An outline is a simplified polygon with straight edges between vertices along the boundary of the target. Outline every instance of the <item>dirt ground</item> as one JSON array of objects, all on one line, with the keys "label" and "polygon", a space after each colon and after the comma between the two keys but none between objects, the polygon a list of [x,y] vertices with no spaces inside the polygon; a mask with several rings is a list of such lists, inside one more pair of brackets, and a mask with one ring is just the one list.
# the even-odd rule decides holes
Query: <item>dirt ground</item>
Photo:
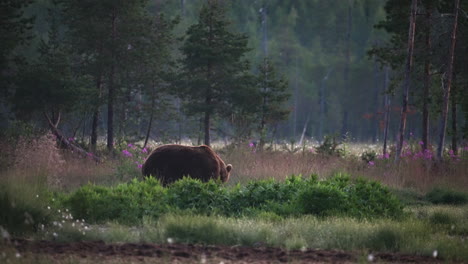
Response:
[{"label": "dirt ground", "polygon": [[[69,243],[60,243],[52,241],[34,241],[22,239],[12,240],[10,245],[20,253],[25,255],[29,254],[47,256],[59,263],[63,260],[71,257],[75,260],[89,260],[89,262],[124,263],[245,263],[346,263],[367,262],[368,256],[361,253],[355,253],[332,250],[318,250],[314,249],[298,250],[288,250],[268,247],[218,246],[210,246],[187,244],[149,244],[145,243],[137,244],[132,243],[116,244],[107,244],[101,241],[88,241]],[[376,253],[371,256],[374,262],[382,263],[437,263],[442,261],[433,257],[388,253]]]}]

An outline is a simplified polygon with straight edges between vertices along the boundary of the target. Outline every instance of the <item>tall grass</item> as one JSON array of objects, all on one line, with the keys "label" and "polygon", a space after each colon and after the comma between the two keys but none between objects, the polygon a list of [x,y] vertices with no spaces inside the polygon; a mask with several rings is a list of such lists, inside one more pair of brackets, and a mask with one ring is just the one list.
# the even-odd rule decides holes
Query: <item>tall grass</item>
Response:
[{"label": "tall grass", "polygon": [[430,160],[416,159],[410,157],[403,159],[398,164],[391,159],[379,159],[370,164],[363,161],[359,156],[367,149],[364,144],[360,147],[354,145],[345,157],[326,156],[315,154],[309,146],[294,153],[283,151],[269,151],[259,152],[246,148],[226,152],[222,154],[223,159],[234,165],[230,180],[232,183],[245,182],[252,180],[274,178],[281,181],[292,174],[300,174],[305,175],[316,174],[323,178],[328,177],[338,172],[344,172],[356,176],[360,176],[379,181],[389,186],[397,188],[408,188],[417,190],[421,192],[425,192],[437,186],[442,186],[453,189],[460,190],[468,190],[468,151],[464,151],[457,160],[447,160],[443,162],[435,162]]}]

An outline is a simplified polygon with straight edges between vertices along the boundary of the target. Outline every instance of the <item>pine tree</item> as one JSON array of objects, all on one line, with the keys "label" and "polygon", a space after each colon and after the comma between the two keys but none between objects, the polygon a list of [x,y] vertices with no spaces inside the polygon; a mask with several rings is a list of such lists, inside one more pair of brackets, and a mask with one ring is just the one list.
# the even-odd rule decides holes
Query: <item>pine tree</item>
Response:
[{"label": "pine tree", "polygon": [[265,58],[263,63],[258,66],[259,73],[257,79],[257,87],[259,94],[260,101],[259,108],[257,112],[259,124],[258,126],[260,137],[259,147],[262,149],[265,143],[268,125],[271,125],[287,118],[290,112],[289,110],[285,108],[285,104],[288,100],[290,96],[287,90],[288,88],[288,82],[283,78],[277,76],[276,70],[269,59]]},{"label": "pine tree", "polygon": [[188,27],[186,38],[181,48],[183,54],[181,80],[179,93],[185,100],[188,113],[192,115],[203,114],[204,138],[204,144],[210,145],[210,130],[213,117],[229,114],[233,105],[235,95],[244,89],[248,89],[250,77],[248,72],[249,62],[242,58],[249,50],[247,46],[247,35],[235,33],[229,29],[229,24],[223,4],[214,0],[209,0],[201,9],[197,24]]}]

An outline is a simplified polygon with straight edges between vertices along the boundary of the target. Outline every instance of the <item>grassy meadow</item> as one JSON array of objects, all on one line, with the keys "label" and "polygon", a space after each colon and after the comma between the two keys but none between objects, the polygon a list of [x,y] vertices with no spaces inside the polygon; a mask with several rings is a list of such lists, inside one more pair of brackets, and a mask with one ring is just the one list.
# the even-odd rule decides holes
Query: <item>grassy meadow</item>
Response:
[{"label": "grassy meadow", "polygon": [[265,151],[259,151],[248,144],[234,149],[226,146],[215,147],[224,160],[234,166],[230,181],[223,185],[215,182],[203,183],[189,178],[164,188],[154,179],[142,179],[139,168],[150,149],[142,149],[136,144],[122,142],[114,156],[105,156],[101,151],[102,163],[95,163],[90,159],[80,158],[57,148],[53,137],[47,135],[23,143],[20,139],[14,147],[3,142],[4,153],[0,158],[2,169],[0,173],[0,227],[3,239],[0,257],[14,263],[27,263],[31,256],[17,257],[18,253],[7,243],[12,238],[44,239],[65,242],[89,240],[101,240],[108,242],[195,243],[213,245],[271,246],[292,249],[316,248],[323,249],[337,249],[356,252],[364,257],[373,252],[397,252],[431,256],[450,261],[468,262],[468,149],[462,149],[458,155],[447,153],[445,161],[435,162],[430,156],[419,153],[417,144],[407,144],[405,157],[396,165],[391,157],[378,156],[378,146],[359,144],[342,145],[339,149],[326,149],[310,144],[292,147],[287,144],[278,144]]}]

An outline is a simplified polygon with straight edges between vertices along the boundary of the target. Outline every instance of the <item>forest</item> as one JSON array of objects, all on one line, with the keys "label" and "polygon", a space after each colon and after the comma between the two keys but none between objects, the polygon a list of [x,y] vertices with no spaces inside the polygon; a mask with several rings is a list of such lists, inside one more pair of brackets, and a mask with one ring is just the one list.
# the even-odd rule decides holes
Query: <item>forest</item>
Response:
[{"label": "forest", "polygon": [[[208,263],[403,263],[467,263],[468,255],[468,1],[445,0],[0,0],[0,263]],[[164,150],[205,150],[214,169],[192,156],[166,156],[163,165],[148,167],[153,154]],[[166,165],[181,172],[169,180],[158,174]]]},{"label": "forest", "polygon": [[[322,142],[327,135],[358,142],[397,142],[400,134],[401,114],[405,113],[408,126],[402,133],[406,139],[410,134],[423,140],[425,148],[439,143],[443,120],[447,120],[444,131],[452,142],[454,153],[467,133],[467,36],[466,3],[461,3],[454,40],[453,61],[450,61],[453,27],[453,1],[421,1],[416,10],[411,69],[406,68],[408,27],[410,5],[408,1],[380,1],[358,0],[339,5],[332,1],[219,1],[219,7],[201,11],[202,1],[126,1],[125,5],[112,1],[94,5],[92,1],[48,1],[37,0],[2,3],[2,61],[1,126],[5,131],[21,122],[46,127],[49,119],[68,137],[73,138],[93,149],[98,141],[105,142],[110,150],[115,142],[144,140],[180,142],[184,140],[199,144],[214,141],[238,143],[250,140],[263,141]],[[203,25],[216,27],[215,43],[199,45],[207,32]],[[444,94],[446,94],[450,111],[444,111]],[[408,81],[408,96],[402,90]],[[453,76],[446,76],[450,67]],[[403,112],[403,98],[407,104]],[[215,21],[206,21],[212,15]]]}]

